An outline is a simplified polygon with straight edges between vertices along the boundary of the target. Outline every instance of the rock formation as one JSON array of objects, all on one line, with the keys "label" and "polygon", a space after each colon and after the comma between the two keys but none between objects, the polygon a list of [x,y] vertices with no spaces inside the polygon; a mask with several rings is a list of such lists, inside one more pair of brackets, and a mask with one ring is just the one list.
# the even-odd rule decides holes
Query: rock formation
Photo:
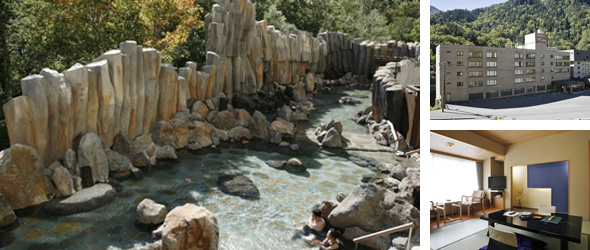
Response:
[{"label": "rock formation", "polygon": [[138,222],[145,225],[158,225],[164,222],[168,211],[165,205],[159,204],[148,198],[144,198],[139,204],[136,209],[137,219]]},{"label": "rock formation", "polygon": [[175,208],[168,213],[162,226],[162,250],[175,249],[181,249],[214,250],[218,249],[219,231],[217,220],[213,214],[205,208],[190,204],[186,204]]}]

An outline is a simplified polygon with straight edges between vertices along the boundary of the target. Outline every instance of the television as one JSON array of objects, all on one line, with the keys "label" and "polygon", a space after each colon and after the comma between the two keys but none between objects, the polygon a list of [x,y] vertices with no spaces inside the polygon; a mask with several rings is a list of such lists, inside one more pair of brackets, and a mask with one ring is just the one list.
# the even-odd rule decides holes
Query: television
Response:
[{"label": "television", "polygon": [[488,179],[488,188],[494,190],[502,190],[506,189],[506,176],[489,176]]}]

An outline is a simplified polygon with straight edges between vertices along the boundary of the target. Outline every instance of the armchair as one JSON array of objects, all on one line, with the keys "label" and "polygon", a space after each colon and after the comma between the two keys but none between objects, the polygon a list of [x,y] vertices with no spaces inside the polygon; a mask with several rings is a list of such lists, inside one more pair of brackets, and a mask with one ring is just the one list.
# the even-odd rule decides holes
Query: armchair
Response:
[{"label": "armchair", "polygon": [[444,213],[444,209],[438,206],[437,207],[433,201],[430,201],[431,205],[430,208],[430,212],[431,216],[433,213],[436,217],[437,225],[437,227],[440,227],[440,214],[443,213],[444,218],[443,222],[446,223],[446,214]]},{"label": "armchair", "polygon": [[468,217],[470,217],[470,212],[474,205],[481,205],[484,214],[486,214],[484,203],[484,191],[482,190],[475,190],[472,195],[473,196],[467,196],[463,195],[460,202],[453,204],[454,207],[459,207],[460,214],[462,220],[462,213],[463,207],[467,207]]}]

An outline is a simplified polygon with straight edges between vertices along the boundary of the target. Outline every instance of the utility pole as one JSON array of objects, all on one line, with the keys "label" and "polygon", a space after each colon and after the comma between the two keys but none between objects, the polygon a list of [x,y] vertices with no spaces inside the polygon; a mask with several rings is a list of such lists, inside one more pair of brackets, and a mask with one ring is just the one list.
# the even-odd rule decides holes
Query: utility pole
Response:
[{"label": "utility pole", "polygon": [[446,70],[447,62],[441,62],[441,64],[443,67],[442,73],[443,75],[443,85],[441,89],[442,90],[441,97],[441,108],[443,113],[446,107]]}]

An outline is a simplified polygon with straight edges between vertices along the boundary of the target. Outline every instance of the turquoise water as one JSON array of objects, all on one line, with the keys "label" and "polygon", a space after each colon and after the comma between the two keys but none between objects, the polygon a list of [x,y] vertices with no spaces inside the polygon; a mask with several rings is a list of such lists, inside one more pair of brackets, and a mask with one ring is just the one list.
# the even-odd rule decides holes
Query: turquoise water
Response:
[{"label": "turquoise water", "polygon": [[[141,180],[126,180],[121,183],[124,187],[113,202],[93,211],[70,216],[56,217],[49,216],[40,211],[19,217],[20,226],[14,230],[2,233],[5,241],[14,241],[6,249],[91,249],[128,248],[153,241],[150,233],[141,231],[133,225],[136,219],[135,208],[143,198],[150,198],[167,206],[170,211],[175,206],[191,203],[206,207],[217,217],[220,230],[220,249],[301,249],[306,247],[301,240],[291,240],[296,225],[310,217],[312,206],[324,200],[335,199],[337,192],[349,192],[360,183],[360,176],[371,171],[352,162],[347,152],[341,150],[333,151],[320,150],[315,141],[303,135],[295,139],[302,149],[297,152],[260,142],[253,142],[243,145],[222,144],[218,148],[198,151],[178,150],[179,161],[160,162],[149,171],[145,171],[145,178]],[[299,125],[309,135],[320,122],[326,123],[330,116],[343,120],[344,130],[350,133],[365,134],[366,128],[345,119],[355,116],[356,112],[366,106],[367,98],[361,100],[364,104],[353,106],[336,104],[342,92],[324,95],[315,101],[318,111],[312,115],[312,120]],[[249,177],[260,190],[260,199],[246,199],[222,193],[216,185],[217,176],[230,173],[242,173]],[[287,160],[293,157],[299,158],[309,169],[303,174],[294,174],[272,168],[264,163],[268,160]],[[346,95],[368,95],[368,91],[346,90]],[[385,158],[393,159],[393,155],[381,155]]]}]

